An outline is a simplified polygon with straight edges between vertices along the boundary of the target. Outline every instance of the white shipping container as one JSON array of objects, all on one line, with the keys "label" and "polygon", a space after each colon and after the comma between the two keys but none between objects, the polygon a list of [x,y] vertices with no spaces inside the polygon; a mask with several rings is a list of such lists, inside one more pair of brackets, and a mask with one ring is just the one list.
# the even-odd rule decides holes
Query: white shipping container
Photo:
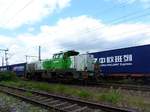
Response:
[{"label": "white shipping container", "polygon": [[43,66],[42,61],[37,61],[36,64],[36,68],[34,69],[39,70],[43,70]]},{"label": "white shipping container", "polygon": [[36,70],[43,70],[43,66],[41,61],[37,61],[35,62],[29,63],[27,66],[27,70],[31,71]]},{"label": "white shipping container", "polygon": [[72,56],[71,59],[71,63],[72,61],[71,68],[77,69],[75,70],[79,71],[86,71],[84,70],[90,71],[94,71],[94,60],[93,56],[92,56],[88,54],[80,54],[82,55]]}]

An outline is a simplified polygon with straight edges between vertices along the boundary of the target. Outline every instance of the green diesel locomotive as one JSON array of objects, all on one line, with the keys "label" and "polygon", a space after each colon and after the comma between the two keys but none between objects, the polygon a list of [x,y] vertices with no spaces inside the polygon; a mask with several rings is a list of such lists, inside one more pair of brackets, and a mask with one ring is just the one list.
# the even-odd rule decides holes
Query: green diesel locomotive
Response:
[{"label": "green diesel locomotive", "polygon": [[99,67],[95,67],[94,58],[91,54],[79,54],[79,52],[72,50],[70,51],[62,52],[54,54],[52,59],[48,59],[41,61],[31,63],[27,64],[27,77],[33,79],[33,78],[38,79],[58,80],[68,80],[66,81],[73,80],[86,80],[94,78],[98,76],[99,74]]}]

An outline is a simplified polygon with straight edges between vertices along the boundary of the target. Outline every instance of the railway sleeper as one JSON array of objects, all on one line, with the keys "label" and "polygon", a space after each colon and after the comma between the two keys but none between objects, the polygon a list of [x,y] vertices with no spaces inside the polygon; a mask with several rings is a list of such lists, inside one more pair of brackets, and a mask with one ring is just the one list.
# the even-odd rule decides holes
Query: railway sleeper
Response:
[{"label": "railway sleeper", "polygon": [[73,111],[71,112],[86,112],[84,111],[88,109],[87,106],[83,106],[85,107],[81,107],[77,109],[76,109]]},{"label": "railway sleeper", "polygon": [[40,95],[33,95],[34,98],[40,98],[42,96]]},{"label": "railway sleeper", "polygon": [[35,99],[37,99],[41,101],[46,100],[48,98],[46,97],[40,96],[42,97],[35,97]]},{"label": "railway sleeper", "polygon": [[60,102],[56,102],[50,105],[54,106],[52,107],[57,107],[57,104],[58,106],[63,104],[67,102],[61,101]]},{"label": "railway sleeper", "polygon": [[[43,106],[51,108],[55,110],[61,110],[65,112],[75,111],[76,112],[80,111],[83,112],[81,111],[88,112],[95,112],[95,110],[91,109],[90,105],[88,110],[87,104],[80,106],[78,106],[82,103],[77,104],[79,103],[70,103],[69,101],[65,101],[68,102],[66,104],[64,103],[66,102],[62,100],[58,100],[58,98],[52,98],[52,100],[50,96],[50,99],[48,97],[44,97],[46,98],[48,98],[43,100],[41,101],[37,101],[39,100],[35,99],[36,96],[40,97],[43,95],[33,94],[35,93],[34,91],[32,95],[36,95],[34,97],[34,99],[32,99],[29,97],[25,96],[25,94],[21,95],[17,94],[20,93],[24,93],[28,92],[24,90],[21,92],[20,92],[14,89],[10,89],[10,88],[7,90],[3,88],[2,91],[3,91],[14,96],[16,96],[31,102],[39,104],[43,104]],[[126,112],[135,112],[132,110],[133,111],[129,110],[123,110],[115,108],[117,109],[115,110],[120,110]],[[44,101],[47,100],[47,101],[45,104]],[[50,101],[49,103],[48,99],[51,100]],[[21,90],[23,89],[19,89],[17,90]],[[100,109],[99,112],[101,112]],[[9,91],[11,92],[6,92]],[[27,91],[30,92],[32,91]],[[112,108],[114,107],[109,107]],[[116,109],[111,109],[114,110]],[[44,103],[41,103],[42,102]],[[97,106],[96,107],[97,109]],[[102,107],[103,109],[103,106]]]},{"label": "railway sleeper", "polygon": [[50,102],[54,100],[53,98],[47,98],[49,99],[42,100],[41,103],[46,103]]},{"label": "railway sleeper", "polygon": [[60,100],[53,100],[53,101],[46,103],[49,105],[54,105],[60,102]]},{"label": "railway sleeper", "polygon": [[63,102],[53,105],[55,107],[64,106],[69,102]]},{"label": "railway sleeper", "polygon": [[64,110],[68,111],[68,112],[77,110],[81,108],[81,105],[80,107],[77,103],[77,105],[72,107],[73,108],[66,109]]},{"label": "railway sleeper", "polygon": [[63,110],[71,108],[75,106],[77,106],[77,104],[72,104],[70,105],[69,105],[65,107],[62,108]]},{"label": "railway sleeper", "polygon": [[54,105],[55,107],[63,110],[64,107],[67,107],[71,105],[71,104],[67,102],[61,105],[59,104],[57,105],[58,104]]}]

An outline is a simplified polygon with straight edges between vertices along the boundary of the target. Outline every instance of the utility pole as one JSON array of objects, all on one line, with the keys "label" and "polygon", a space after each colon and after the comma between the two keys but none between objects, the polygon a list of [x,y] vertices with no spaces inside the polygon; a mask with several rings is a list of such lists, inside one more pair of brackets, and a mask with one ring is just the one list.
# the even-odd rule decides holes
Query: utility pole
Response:
[{"label": "utility pole", "polygon": [[26,64],[27,62],[27,57],[28,59],[27,55],[25,55],[26,59]]},{"label": "utility pole", "polygon": [[2,57],[2,66],[4,66],[4,57]]},{"label": "utility pole", "polygon": [[8,64],[8,55],[7,57],[8,53],[7,54],[8,50],[9,49],[5,50],[5,57],[6,67]]},{"label": "utility pole", "polygon": [[41,61],[41,46],[39,46],[39,61]]},{"label": "utility pole", "polygon": [[8,49],[0,49],[0,51],[4,51],[5,57],[6,67],[8,64],[8,55],[7,57],[8,53]]}]

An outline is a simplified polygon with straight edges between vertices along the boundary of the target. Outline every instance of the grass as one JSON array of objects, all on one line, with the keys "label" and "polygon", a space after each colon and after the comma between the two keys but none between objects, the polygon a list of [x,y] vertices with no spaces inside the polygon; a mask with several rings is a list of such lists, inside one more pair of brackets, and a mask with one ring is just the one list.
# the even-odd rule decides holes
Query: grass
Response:
[{"label": "grass", "polygon": [[15,81],[19,79],[17,78],[15,73],[7,71],[5,72],[0,72],[0,81]]},{"label": "grass", "polygon": [[119,90],[114,89],[110,88],[110,90],[105,93],[101,93],[97,96],[99,100],[100,100],[113,103],[115,104],[121,101],[122,100],[122,96],[123,96]]},{"label": "grass", "polygon": [[135,96],[130,96],[126,97],[125,95],[124,102],[128,102],[128,106],[133,107],[133,106],[137,108],[140,108],[140,111],[143,112],[150,112],[150,101],[148,102],[144,100],[143,99],[143,98]]},{"label": "grass", "polygon": [[89,92],[85,90],[81,90],[77,92],[77,96],[81,97],[82,98],[88,98],[92,97],[92,93]]},{"label": "grass", "polygon": [[24,87],[24,88],[40,90],[53,93],[60,93],[65,95],[76,96],[80,98],[87,99],[95,99],[99,101],[105,101],[113,103],[117,103],[121,98],[121,93],[118,92],[120,91],[117,91],[111,88],[108,92],[104,93],[106,92],[100,92],[94,93],[94,91],[90,91],[85,89],[73,88],[70,86],[59,84],[50,84],[41,82],[21,81],[14,82],[12,81],[2,81],[1,83],[8,85],[10,85],[20,87]]},{"label": "grass", "polygon": [[[13,86],[21,87],[29,89],[40,90],[52,93],[61,94],[67,96],[73,96],[78,97],[85,100],[93,100],[95,101],[109,103],[117,105],[121,105],[126,104],[124,105],[129,105],[129,107],[135,107],[139,108],[143,110],[145,110],[145,109],[150,111],[150,102],[145,102],[143,98],[139,96],[130,96],[130,95],[123,92],[119,89],[117,90],[112,88],[103,90],[99,90],[93,91],[89,89],[83,88],[79,88],[67,85],[59,84],[50,84],[42,82],[26,81],[16,80],[18,81],[3,81],[0,83]],[[27,93],[27,95],[31,95],[33,94]]]},{"label": "grass", "polygon": [[17,82],[11,81],[3,81],[0,83],[13,86],[22,87],[30,89],[42,90],[43,91],[55,93],[59,93],[69,95],[73,95],[83,98],[87,98],[91,96],[90,92],[86,90],[81,90],[73,88],[71,88],[68,86],[60,84],[53,84],[51,85],[47,83],[36,82],[26,81],[15,81]]},{"label": "grass", "polygon": [[33,94],[31,92],[27,92],[26,91],[25,96],[31,97]]}]

